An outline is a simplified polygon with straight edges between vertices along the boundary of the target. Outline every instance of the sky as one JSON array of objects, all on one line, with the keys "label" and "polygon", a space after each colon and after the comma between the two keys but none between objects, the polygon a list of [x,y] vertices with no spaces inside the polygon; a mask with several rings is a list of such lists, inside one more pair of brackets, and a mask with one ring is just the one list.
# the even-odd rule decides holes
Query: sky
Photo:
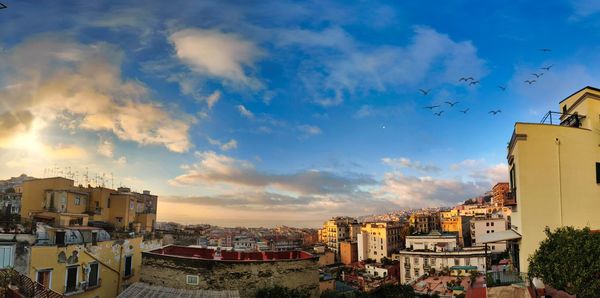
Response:
[{"label": "sky", "polygon": [[449,206],[487,192],[494,183],[507,180],[506,147],[516,122],[539,122],[548,110],[557,110],[559,100],[588,85],[600,87],[600,4],[596,1],[390,1],[99,1],[0,1],[9,7],[0,11],[0,179],[25,174],[37,177],[66,175],[84,185],[128,186],[137,191],[148,190],[159,195],[158,220],[236,226],[279,226],[316,227],[331,216],[377,214],[405,208]]}]

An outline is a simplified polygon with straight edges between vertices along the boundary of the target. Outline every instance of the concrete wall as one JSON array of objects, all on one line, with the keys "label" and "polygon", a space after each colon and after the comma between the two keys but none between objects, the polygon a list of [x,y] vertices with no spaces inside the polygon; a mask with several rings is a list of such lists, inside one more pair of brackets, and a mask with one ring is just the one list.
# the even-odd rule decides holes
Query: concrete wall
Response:
[{"label": "concrete wall", "polygon": [[[176,288],[191,289],[239,290],[241,297],[253,297],[257,289],[277,285],[309,291],[312,297],[319,297],[319,277],[317,259],[267,262],[246,262],[203,260],[186,258],[173,256],[159,255],[151,253],[143,253],[141,281],[154,285]],[[186,275],[197,275],[199,281],[199,285],[190,285],[186,283]]]}]

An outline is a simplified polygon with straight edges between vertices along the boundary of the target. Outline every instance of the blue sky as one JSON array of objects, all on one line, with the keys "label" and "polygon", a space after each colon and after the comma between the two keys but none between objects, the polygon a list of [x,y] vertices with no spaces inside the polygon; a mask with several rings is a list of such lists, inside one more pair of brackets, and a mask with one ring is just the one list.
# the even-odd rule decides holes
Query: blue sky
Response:
[{"label": "blue sky", "polygon": [[[495,182],[506,180],[506,147],[515,121],[538,122],[547,110],[556,110],[558,101],[586,85],[598,86],[600,7],[595,1],[531,1],[491,2],[457,1],[442,4],[434,1],[372,2],[286,2],[116,1],[103,3],[5,0],[8,9],[0,10],[0,99],[0,127],[0,173],[4,178],[24,172],[39,177],[70,171],[77,183],[96,183],[92,176],[105,174],[107,186],[126,185],[138,190],[149,189],[160,195],[159,220],[228,225],[276,225],[315,226],[330,216],[378,213],[400,208],[449,205],[486,192]],[[422,107],[440,104],[441,117]],[[480,84],[470,85],[458,81],[462,77],[474,77]],[[418,89],[432,89],[426,97]],[[460,102],[451,108],[445,101]],[[523,81],[537,79],[531,86]],[[489,110],[503,110],[494,116]],[[549,72],[540,68],[552,65]]]}]

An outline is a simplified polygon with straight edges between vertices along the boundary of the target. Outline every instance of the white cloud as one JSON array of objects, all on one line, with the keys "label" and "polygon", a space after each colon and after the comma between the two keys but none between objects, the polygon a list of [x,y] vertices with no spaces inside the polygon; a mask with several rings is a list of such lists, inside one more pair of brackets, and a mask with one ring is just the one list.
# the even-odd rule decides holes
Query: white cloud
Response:
[{"label": "white cloud", "polygon": [[252,112],[242,105],[238,105],[237,108],[240,114],[245,117],[251,119],[255,118],[254,117],[254,114]]},{"label": "white cloud", "polygon": [[302,132],[304,137],[306,137],[318,135],[322,133],[321,129],[317,126],[313,125],[300,125],[296,128],[298,128],[298,130]]},{"label": "white cloud", "polygon": [[217,90],[207,97],[206,101],[209,109],[213,109],[211,108],[220,100],[221,96],[221,92],[218,90]]},{"label": "white cloud", "polygon": [[186,29],[175,32],[169,36],[169,40],[173,43],[177,57],[195,72],[204,75],[222,78],[254,88],[260,88],[261,84],[258,80],[248,75],[245,69],[253,67],[254,63],[259,57],[263,56],[263,52],[252,42],[248,41],[237,35],[232,33],[226,33],[215,30],[193,29]]},{"label": "white cloud", "polygon": [[0,97],[3,101],[0,112],[4,109],[17,111],[25,110],[42,123],[53,123],[60,120],[73,122],[69,125],[80,130],[111,132],[121,140],[132,141],[145,145],[162,145],[174,152],[185,152],[192,146],[187,134],[193,118],[177,117],[156,102],[149,100],[150,91],[139,81],[121,79],[120,67],[122,53],[112,46],[102,43],[86,45],[74,42],[61,35],[45,35],[32,38],[3,53],[4,61],[0,66],[0,79],[18,87],[0,90]]},{"label": "white cloud", "polygon": [[359,43],[339,28],[331,28],[320,31],[302,31],[294,30],[279,32],[278,37],[281,46],[298,46],[312,54],[312,59],[302,63],[299,74],[305,88],[312,96],[314,102],[323,106],[333,106],[342,103],[345,97],[363,93],[395,90],[399,91],[401,87],[415,87],[426,78],[430,84],[437,83],[457,83],[456,78],[466,73],[472,76],[481,77],[487,73],[482,59],[478,57],[476,47],[469,41],[454,41],[448,36],[428,27],[418,26],[414,28],[414,34],[410,43],[404,47],[395,45],[372,46]]},{"label": "white cloud", "polygon": [[438,167],[433,165],[427,164],[423,164],[418,161],[412,161],[409,159],[404,157],[396,158],[392,158],[386,157],[382,159],[383,163],[389,166],[396,168],[408,168],[417,170],[423,172],[438,172],[442,170]]},{"label": "white cloud", "polygon": [[210,138],[208,138],[209,145],[210,144],[215,146],[219,146],[219,148],[223,151],[227,151],[232,149],[236,149],[238,145],[237,141],[235,139],[231,139],[227,142],[223,143],[221,141]]},{"label": "white cloud", "polygon": [[104,137],[100,137],[100,143],[97,150],[100,155],[107,157],[112,158],[114,153],[114,145],[113,141],[109,138]]},{"label": "white cloud", "polygon": [[127,160],[125,156],[122,156],[115,160],[115,162],[119,165],[123,165],[127,164]]}]

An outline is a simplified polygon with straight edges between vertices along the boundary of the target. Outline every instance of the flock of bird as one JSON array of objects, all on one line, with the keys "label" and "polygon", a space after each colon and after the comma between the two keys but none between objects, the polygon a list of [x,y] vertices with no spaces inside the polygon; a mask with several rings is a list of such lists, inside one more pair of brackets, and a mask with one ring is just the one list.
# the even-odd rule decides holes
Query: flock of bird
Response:
[{"label": "flock of bird", "polygon": [[[541,79],[545,72],[549,72],[554,65],[549,65],[540,68],[541,72],[537,72],[531,73],[532,78],[530,79],[524,80],[524,83],[531,85],[537,82],[537,80]],[[463,82],[469,86],[477,85],[481,83],[478,79],[468,76],[470,77],[463,77],[459,78],[458,82]],[[435,113],[435,109],[442,108],[442,105],[432,105],[428,106],[425,106],[424,109],[428,109],[436,116],[441,117],[445,110],[440,110]],[[449,100],[444,102],[448,106],[449,110],[460,102]],[[422,94],[424,96],[428,96],[433,89],[418,89]],[[499,109],[487,111],[489,115],[496,115],[503,112]],[[538,50],[545,53],[553,51],[547,48],[543,48]],[[507,87],[503,85],[496,86],[502,91],[506,91]],[[470,108],[467,108],[459,111],[466,115],[469,112]]]}]

